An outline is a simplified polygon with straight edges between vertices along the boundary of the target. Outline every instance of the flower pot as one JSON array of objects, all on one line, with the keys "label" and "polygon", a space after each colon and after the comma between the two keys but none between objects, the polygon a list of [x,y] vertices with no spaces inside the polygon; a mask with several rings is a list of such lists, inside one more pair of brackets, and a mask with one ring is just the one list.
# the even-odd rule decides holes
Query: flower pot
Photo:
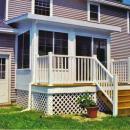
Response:
[{"label": "flower pot", "polygon": [[87,110],[88,116],[91,118],[96,118],[97,116],[98,107],[88,107]]}]

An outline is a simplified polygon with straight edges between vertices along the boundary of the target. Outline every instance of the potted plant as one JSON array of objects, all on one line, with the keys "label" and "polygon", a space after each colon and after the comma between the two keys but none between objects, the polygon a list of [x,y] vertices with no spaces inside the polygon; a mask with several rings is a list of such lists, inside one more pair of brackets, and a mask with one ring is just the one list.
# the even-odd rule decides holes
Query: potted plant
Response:
[{"label": "potted plant", "polygon": [[86,93],[78,99],[77,103],[78,103],[81,108],[86,109],[87,109],[87,111],[88,117],[92,118],[96,118],[97,117],[97,113],[98,109],[97,105],[92,98],[88,92]]}]

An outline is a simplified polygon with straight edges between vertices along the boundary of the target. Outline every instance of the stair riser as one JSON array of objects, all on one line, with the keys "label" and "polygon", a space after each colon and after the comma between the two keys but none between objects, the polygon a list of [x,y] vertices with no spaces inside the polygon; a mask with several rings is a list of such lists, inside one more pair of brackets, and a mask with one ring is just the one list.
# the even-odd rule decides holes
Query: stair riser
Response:
[{"label": "stair riser", "polygon": [[121,116],[130,116],[130,109],[124,109],[122,110],[118,110],[118,115]]},{"label": "stair riser", "polygon": [[118,105],[118,107],[130,107],[130,102],[119,102]]},{"label": "stair riser", "polygon": [[119,96],[118,99],[120,101],[125,101],[130,100],[130,96]]},{"label": "stair riser", "polygon": [[130,90],[121,90],[123,91],[118,91],[118,95],[130,95]]}]

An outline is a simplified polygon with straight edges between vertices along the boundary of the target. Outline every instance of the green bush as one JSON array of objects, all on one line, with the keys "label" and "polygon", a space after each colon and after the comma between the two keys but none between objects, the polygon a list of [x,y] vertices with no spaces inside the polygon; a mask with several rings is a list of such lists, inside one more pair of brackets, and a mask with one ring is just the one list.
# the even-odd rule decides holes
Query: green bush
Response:
[{"label": "green bush", "polygon": [[86,93],[82,96],[78,98],[77,102],[81,108],[94,107],[98,106],[97,105],[92,98],[88,92]]}]

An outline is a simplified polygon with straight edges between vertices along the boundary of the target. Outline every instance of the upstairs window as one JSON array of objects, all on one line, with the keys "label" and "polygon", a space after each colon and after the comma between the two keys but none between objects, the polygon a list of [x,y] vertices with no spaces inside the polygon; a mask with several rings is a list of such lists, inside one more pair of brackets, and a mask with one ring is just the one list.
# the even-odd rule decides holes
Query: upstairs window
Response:
[{"label": "upstairs window", "polygon": [[89,3],[89,12],[88,10],[89,14],[89,21],[93,21],[100,22],[100,8],[99,4],[91,3]]},{"label": "upstairs window", "polygon": [[50,16],[50,0],[35,0],[35,14],[43,15]]},{"label": "upstairs window", "polygon": [[30,59],[29,61],[30,55],[29,56],[30,52],[30,32],[28,31],[29,32],[25,32],[25,33],[18,36],[18,60],[17,58],[18,65],[18,69],[24,69],[29,68],[29,63]]}]

